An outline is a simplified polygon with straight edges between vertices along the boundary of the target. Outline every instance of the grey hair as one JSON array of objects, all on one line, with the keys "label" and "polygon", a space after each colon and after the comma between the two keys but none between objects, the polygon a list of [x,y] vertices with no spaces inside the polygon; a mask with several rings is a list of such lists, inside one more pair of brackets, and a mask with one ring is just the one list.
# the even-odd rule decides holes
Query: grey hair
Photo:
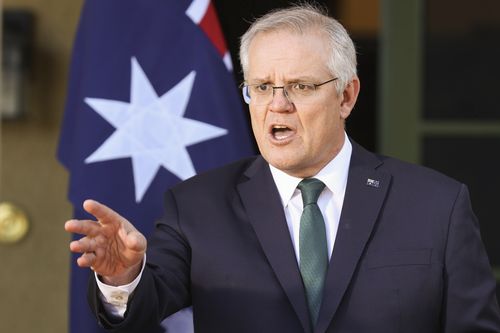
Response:
[{"label": "grey hair", "polygon": [[299,34],[303,34],[314,29],[324,32],[329,44],[331,52],[326,66],[333,76],[338,77],[336,82],[337,92],[342,93],[347,85],[357,74],[357,64],[355,47],[353,42],[346,30],[338,21],[330,17],[320,8],[310,4],[300,4],[294,6],[273,11],[255,20],[251,26],[241,38],[240,49],[240,60],[244,77],[246,78],[248,67],[248,55],[250,44],[257,34],[277,31],[286,30]]}]

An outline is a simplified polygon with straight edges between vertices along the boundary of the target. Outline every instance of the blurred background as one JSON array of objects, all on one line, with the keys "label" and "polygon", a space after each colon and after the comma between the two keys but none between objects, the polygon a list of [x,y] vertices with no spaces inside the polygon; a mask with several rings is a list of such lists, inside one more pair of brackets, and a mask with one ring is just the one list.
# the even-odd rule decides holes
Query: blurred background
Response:
[{"label": "blurred background", "polygon": [[[498,280],[500,275],[500,228],[498,210],[500,181],[500,107],[497,101],[500,69],[500,2],[496,0],[407,0],[332,0],[319,2],[328,7],[330,14],[346,26],[357,46],[360,76],[362,87],[359,101],[347,124],[347,130],[351,137],[371,150],[434,168],[467,184],[470,188],[473,206],[480,222],[483,238]],[[50,333],[68,332],[70,255],[68,249],[70,237],[63,229],[63,222],[72,217],[72,207],[67,198],[69,174],[55,158],[66,97],[71,51],[83,1],[79,0],[2,0],[2,65],[0,143],[0,202],[14,204],[3,209],[19,209],[29,223],[26,234],[18,239],[0,237],[0,332],[21,333],[29,332]],[[234,65],[235,85],[242,82],[237,53],[239,37],[247,28],[250,21],[271,9],[287,5],[289,1],[255,1],[213,0]],[[0,233],[13,222],[3,218],[0,211]]]}]

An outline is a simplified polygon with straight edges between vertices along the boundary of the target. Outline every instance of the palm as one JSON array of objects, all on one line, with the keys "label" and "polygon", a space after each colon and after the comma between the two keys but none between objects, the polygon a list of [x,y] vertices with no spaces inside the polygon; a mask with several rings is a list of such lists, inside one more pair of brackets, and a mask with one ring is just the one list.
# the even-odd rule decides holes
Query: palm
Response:
[{"label": "palm", "polygon": [[127,233],[123,227],[111,224],[105,224],[101,226],[102,233],[95,238],[96,244],[95,255],[96,253],[96,260],[92,266],[93,268],[98,274],[106,276],[113,276],[122,274],[128,269],[142,259],[143,254],[127,247]]},{"label": "palm", "polygon": [[86,236],[79,240],[71,243],[70,248],[73,252],[82,253],[82,255],[77,261],[78,265],[82,267],[90,267],[98,274],[111,279],[117,278],[121,282],[126,282],[135,271],[143,259],[146,247],[146,241],[143,235],[135,229],[131,223],[121,216],[109,208],[94,201],[89,200],[84,203],[84,207],[88,212],[96,217],[98,222],[87,220],[71,220],[66,223],[66,230],[70,232],[81,234]]}]

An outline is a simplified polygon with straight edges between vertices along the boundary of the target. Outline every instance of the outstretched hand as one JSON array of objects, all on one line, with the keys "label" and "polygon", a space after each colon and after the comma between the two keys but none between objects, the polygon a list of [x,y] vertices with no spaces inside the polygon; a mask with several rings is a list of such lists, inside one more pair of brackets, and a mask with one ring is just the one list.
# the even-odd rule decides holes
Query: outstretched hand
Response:
[{"label": "outstretched hand", "polygon": [[131,283],[139,273],[147,244],[146,239],[130,222],[110,208],[93,200],[86,200],[83,205],[84,209],[98,220],[70,220],[65,223],[65,231],[85,235],[81,239],[70,242],[70,251],[83,254],[77,260],[77,264],[81,267],[89,267],[102,277],[105,283],[113,285],[121,285]]}]

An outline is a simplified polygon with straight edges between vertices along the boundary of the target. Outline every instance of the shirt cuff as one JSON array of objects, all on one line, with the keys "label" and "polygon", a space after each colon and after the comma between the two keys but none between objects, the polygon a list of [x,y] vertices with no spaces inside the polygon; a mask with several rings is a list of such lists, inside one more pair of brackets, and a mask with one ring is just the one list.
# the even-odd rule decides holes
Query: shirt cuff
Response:
[{"label": "shirt cuff", "polygon": [[97,273],[94,273],[97,284],[100,292],[99,297],[103,304],[106,313],[114,317],[122,319],[124,318],[124,314],[127,308],[128,299],[133,292],[136,288],[140,281],[143,272],[145,267],[146,259],[146,253],[144,256],[141,270],[139,274],[131,283],[124,285],[118,286],[114,286],[108,285],[102,282],[99,277]]}]

